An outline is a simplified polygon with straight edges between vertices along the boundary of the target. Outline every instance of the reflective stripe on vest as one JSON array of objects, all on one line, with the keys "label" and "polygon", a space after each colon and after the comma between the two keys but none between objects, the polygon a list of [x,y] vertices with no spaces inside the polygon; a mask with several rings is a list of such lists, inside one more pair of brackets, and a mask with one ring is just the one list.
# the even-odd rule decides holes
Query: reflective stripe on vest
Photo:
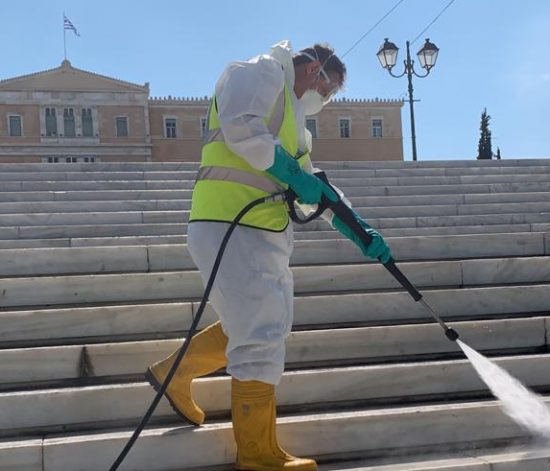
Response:
[{"label": "reflective stripe on vest", "polygon": [[213,180],[226,181],[244,184],[268,193],[275,193],[284,190],[285,188],[276,184],[275,182],[267,178],[237,169],[224,167],[205,167],[200,167],[196,180]]}]

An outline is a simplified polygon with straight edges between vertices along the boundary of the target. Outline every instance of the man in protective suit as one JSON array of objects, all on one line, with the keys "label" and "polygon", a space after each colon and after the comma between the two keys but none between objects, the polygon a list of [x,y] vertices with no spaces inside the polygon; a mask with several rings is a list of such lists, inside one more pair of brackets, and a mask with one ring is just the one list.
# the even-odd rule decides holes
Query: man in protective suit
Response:
[{"label": "man in protective suit", "polygon": [[[314,175],[310,158],[311,136],[305,128],[305,116],[318,113],[342,87],[347,69],[329,46],[317,44],[293,54],[288,40],[273,46],[271,53],[228,65],[218,81],[210,106],[200,168],[193,194],[187,241],[189,250],[205,284],[209,278],[218,249],[231,221],[251,201],[289,187],[297,194],[300,203],[317,204],[323,196],[336,202],[340,191],[327,185]],[[289,261],[293,247],[293,229],[284,201],[260,204],[247,213],[236,228],[228,244],[210,296],[210,301],[220,320],[194,336],[184,357],[165,394],[176,412],[193,424],[200,425],[205,419],[204,413],[192,399],[191,380],[225,367],[232,378],[232,419],[237,449],[236,468],[242,470],[276,471],[281,470],[311,471],[317,469],[315,460],[293,457],[278,445],[275,428],[276,414],[274,387],[279,383],[284,369],[285,339],[290,332],[293,319],[293,282]],[[357,219],[373,239],[367,247],[328,209],[323,215],[334,227],[356,243],[365,255],[386,262],[390,257],[390,250],[381,236],[356,215]],[[146,372],[147,380],[158,389],[166,377],[178,351],[152,366]]]}]

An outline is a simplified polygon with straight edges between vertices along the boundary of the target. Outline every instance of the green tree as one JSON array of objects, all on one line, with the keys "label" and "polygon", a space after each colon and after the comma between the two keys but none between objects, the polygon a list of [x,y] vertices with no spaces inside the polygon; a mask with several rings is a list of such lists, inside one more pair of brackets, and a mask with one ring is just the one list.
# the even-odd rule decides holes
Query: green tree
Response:
[{"label": "green tree", "polygon": [[491,136],[491,132],[489,129],[489,122],[491,118],[487,113],[485,108],[481,116],[481,121],[480,128],[481,134],[478,145],[478,154],[477,159],[492,159],[493,155],[492,151]]},{"label": "green tree", "polygon": [[496,159],[499,160],[501,159],[501,156],[500,149],[501,148],[497,147]]}]

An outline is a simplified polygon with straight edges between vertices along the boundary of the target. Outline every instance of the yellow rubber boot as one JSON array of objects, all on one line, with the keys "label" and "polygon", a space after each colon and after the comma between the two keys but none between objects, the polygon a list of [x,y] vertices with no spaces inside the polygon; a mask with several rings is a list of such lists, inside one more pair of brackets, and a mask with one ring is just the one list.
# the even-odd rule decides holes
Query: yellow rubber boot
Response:
[{"label": "yellow rubber boot", "polygon": [[[227,344],[227,338],[223,332],[219,320],[200,332],[193,337],[181,362],[166,391],[165,395],[175,412],[183,418],[195,425],[201,425],[205,419],[205,415],[203,411],[193,400],[191,392],[191,383],[193,379],[214,372],[228,364],[225,352]],[[146,378],[151,385],[158,391],[167,375],[180,349],[178,349],[165,359],[149,367],[145,374]]]},{"label": "yellow rubber boot", "polygon": [[237,458],[235,468],[239,470],[270,471],[288,470],[293,471],[317,471],[317,466],[315,460],[294,457],[283,450],[278,444],[276,436],[276,412],[274,386],[260,381],[240,381],[232,378],[232,415],[234,435],[237,445]]}]

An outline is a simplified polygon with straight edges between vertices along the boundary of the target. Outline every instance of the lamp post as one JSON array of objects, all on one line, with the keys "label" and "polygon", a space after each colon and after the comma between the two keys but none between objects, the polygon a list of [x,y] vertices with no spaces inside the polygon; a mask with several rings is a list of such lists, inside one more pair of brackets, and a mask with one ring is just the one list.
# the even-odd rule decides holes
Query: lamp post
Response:
[{"label": "lamp post", "polygon": [[410,51],[410,43],[406,40],[406,47],[407,57],[404,61],[404,72],[398,75],[392,73],[392,69],[395,65],[397,60],[398,50],[396,45],[385,38],[385,41],[378,51],[377,56],[383,68],[387,70],[392,77],[399,78],[406,74],[408,79],[408,89],[410,109],[413,161],[417,161],[414,108],[412,77],[414,75],[420,78],[426,77],[435,65],[439,50],[436,46],[427,39],[425,43],[418,52],[417,55],[421,65],[427,72],[422,75],[417,73],[414,69],[414,60],[411,60]]}]

